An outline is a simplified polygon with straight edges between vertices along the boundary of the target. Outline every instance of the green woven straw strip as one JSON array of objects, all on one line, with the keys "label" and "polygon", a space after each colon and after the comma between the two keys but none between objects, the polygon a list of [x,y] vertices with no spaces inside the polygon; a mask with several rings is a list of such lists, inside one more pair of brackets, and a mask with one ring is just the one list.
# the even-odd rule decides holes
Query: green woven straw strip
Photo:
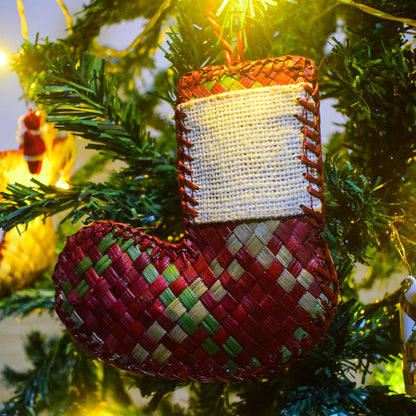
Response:
[{"label": "green woven straw strip", "polygon": [[177,299],[176,297],[169,288],[167,288],[160,294],[159,298],[163,305],[166,307],[170,304],[176,299]]},{"label": "green woven straw strip", "polygon": [[231,351],[234,355],[237,355],[243,351],[243,349],[239,343],[231,336],[225,341],[224,345],[226,345]]},{"label": "green woven straw strip", "polygon": [[212,90],[218,81],[216,80],[210,80],[212,81],[208,81],[204,83],[204,87],[208,89],[209,91],[213,91]]},{"label": "green woven straw strip", "polygon": [[230,357],[234,358],[244,349],[230,336],[225,342],[222,346],[224,350]]},{"label": "green woven straw strip", "polygon": [[66,312],[68,316],[72,315],[72,314],[74,311],[74,309],[70,303],[66,300],[65,301],[63,304],[63,308],[65,312]]},{"label": "green woven straw strip", "polygon": [[167,268],[162,272],[162,275],[168,284],[170,284],[174,282],[179,276],[180,278],[180,274],[178,270],[173,264],[169,264]]},{"label": "green woven straw strip", "polygon": [[150,284],[159,277],[159,273],[158,272],[152,264],[149,264],[142,272],[143,277],[144,277],[148,284]]},{"label": "green woven straw strip", "polygon": [[159,342],[162,337],[166,334],[166,330],[163,328],[161,326],[156,320],[148,329],[146,332],[148,335],[156,341]]},{"label": "green woven straw strip", "polygon": [[172,352],[167,349],[163,344],[160,344],[157,348],[152,354],[152,356],[155,360],[160,362],[162,363],[166,361],[172,354]]},{"label": "green woven straw strip", "polygon": [[[220,84],[226,88],[229,91],[245,90],[248,88],[239,82],[240,74],[237,74],[233,76],[229,74],[224,74],[221,78],[214,80],[204,82],[204,87],[211,91],[214,89],[215,85]],[[260,82],[255,81],[250,88],[251,89],[264,87]]]},{"label": "green woven straw strip", "polygon": [[[64,280],[61,285],[63,291],[66,297],[67,295],[68,297],[69,292],[73,289],[73,285],[71,284],[70,280]],[[77,274],[78,276],[78,273]]]},{"label": "green woven straw strip", "polygon": [[205,318],[203,322],[201,324],[206,331],[211,335],[212,335],[216,332],[221,328],[221,326],[214,317],[210,314],[208,314]]},{"label": "green woven straw strip", "polygon": [[247,90],[245,89],[247,88],[242,85],[235,79],[227,75],[225,75],[219,79],[219,82],[226,88],[230,91],[243,90]]},{"label": "green woven straw strip", "polygon": [[198,328],[198,325],[191,319],[187,313],[184,313],[177,321],[178,323],[182,328],[188,335],[192,335]]},{"label": "green woven straw strip", "polygon": [[93,267],[96,272],[98,276],[102,276],[103,274],[110,265],[111,267],[112,261],[112,259],[106,254],[102,257],[101,257]]},{"label": "green woven straw strip", "polygon": [[99,242],[97,246],[98,250],[102,253],[105,253],[113,244],[117,242],[118,238],[114,237],[115,236],[111,233],[108,233],[107,235],[103,237],[101,241]]},{"label": "green woven straw strip", "polygon": [[188,310],[192,308],[198,301],[199,299],[189,287],[186,288],[186,289],[181,292],[179,296],[178,296],[182,303]]},{"label": "green woven straw strip", "polygon": [[230,357],[235,358],[236,355],[233,352],[226,344],[223,344],[222,347],[223,349]]},{"label": "green woven straw strip", "polygon": [[76,288],[75,287],[76,292],[81,299],[87,292],[88,292],[90,288],[86,281],[84,280],[82,280]]},{"label": "green woven straw strip", "polygon": [[140,256],[141,252],[135,245],[131,245],[126,251],[132,261],[134,261]]},{"label": "green woven straw strip", "polygon": [[218,346],[209,338],[208,338],[201,344],[203,348],[209,355],[213,356],[220,350]]},{"label": "green woven straw strip", "polygon": [[307,337],[309,334],[301,327],[300,327],[294,332],[293,336],[299,341],[304,337]]},{"label": "green woven straw strip", "polygon": [[126,239],[122,236],[117,240],[118,245],[123,253],[127,251],[134,243],[134,239],[130,238]]},{"label": "green woven straw strip", "polygon": [[283,364],[288,361],[292,354],[286,346],[283,346],[282,349],[282,362]]},{"label": "green woven straw strip", "polygon": [[92,266],[93,266],[93,263],[89,257],[86,257],[82,259],[75,268],[74,271],[80,278],[82,278],[87,270]]}]

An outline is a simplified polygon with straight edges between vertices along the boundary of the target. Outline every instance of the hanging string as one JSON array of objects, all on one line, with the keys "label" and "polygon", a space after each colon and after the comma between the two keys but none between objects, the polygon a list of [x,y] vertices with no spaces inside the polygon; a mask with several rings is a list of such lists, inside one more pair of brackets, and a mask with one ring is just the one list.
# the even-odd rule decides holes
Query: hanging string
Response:
[{"label": "hanging string", "polygon": [[237,44],[237,52],[238,50],[237,59],[237,63],[245,62],[244,61],[244,30],[242,29],[240,29],[238,33]]},{"label": "hanging string", "polygon": [[233,46],[225,39],[223,35],[223,31],[222,27],[218,23],[216,15],[212,11],[211,9],[207,9],[206,12],[210,23],[214,29],[214,33],[218,38],[224,47],[224,55],[226,62],[226,66],[230,66],[234,65],[235,57]]},{"label": "hanging string", "polygon": [[[214,28],[214,32],[225,48],[224,53],[227,65],[230,66],[234,64],[235,55],[237,64],[245,61],[244,52],[245,49],[246,29],[248,18],[253,19],[257,16],[264,18],[265,14],[269,7],[276,7],[278,3],[274,0],[223,0],[215,15],[211,10],[216,8],[216,1],[212,0],[207,13],[209,21]],[[234,41],[233,31],[238,22],[239,27],[236,39],[236,54],[231,43]],[[230,42],[226,40],[223,34],[224,31],[228,31],[231,37]],[[219,25],[217,19],[222,14],[222,26]]]},{"label": "hanging string", "polygon": [[18,12],[20,17],[21,26],[21,30],[22,36],[24,40],[28,40],[28,30],[27,23],[24,11],[24,7],[22,1],[23,0],[16,0]]},{"label": "hanging string", "polygon": [[391,232],[391,238],[397,251],[403,262],[409,276],[413,276],[412,270],[410,265],[407,259],[406,252],[402,242],[398,231],[394,224],[390,224]]},{"label": "hanging string", "polygon": [[70,14],[66,6],[62,0],[56,0],[62,11],[64,15],[66,20],[68,33],[71,34],[73,33],[72,26],[73,26],[73,22]]}]

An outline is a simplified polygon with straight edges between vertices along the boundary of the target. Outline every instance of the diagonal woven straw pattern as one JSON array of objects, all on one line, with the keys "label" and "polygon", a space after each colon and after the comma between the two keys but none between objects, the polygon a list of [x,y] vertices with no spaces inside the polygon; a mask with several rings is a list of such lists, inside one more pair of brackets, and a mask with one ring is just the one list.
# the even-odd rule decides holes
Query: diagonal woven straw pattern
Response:
[{"label": "diagonal woven straw pattern", "polygon": [[[321,339],[328,327],[337,301],[338,285],[329,253],[320,236],[324,222],[324,206],[319,137],[319,112],[316,77],[312,63],[304,58],[285,57],[240,65],[232,68],[209,67],[185,76],[178,85],[178,104],[235,89],[261,88],[265,86],[300,84],[306,93],[298,99],[301,110],[295,115],[303,138],[300,144],[299,160],[304,168],[302,176],[308,183],[308,200],[300,207],[302,215],[201,224],[197,222],[199,203],[195,196],[199,187],[194,182],[194,163],[183,106],[178,105],[176,114],[179,157],[179,181],[184,210],[186,239],[179,245],[166,243],[123,224],[108,221],[96,222],[68,238],[67,244],[60,256],[54,274],[57,313],[79,343],[99,357],[123,369],[140,373],[181,380],[220,381],[244,380],[278,371],[304,357]],[[315,200],[322,209],[316,210]]]}]

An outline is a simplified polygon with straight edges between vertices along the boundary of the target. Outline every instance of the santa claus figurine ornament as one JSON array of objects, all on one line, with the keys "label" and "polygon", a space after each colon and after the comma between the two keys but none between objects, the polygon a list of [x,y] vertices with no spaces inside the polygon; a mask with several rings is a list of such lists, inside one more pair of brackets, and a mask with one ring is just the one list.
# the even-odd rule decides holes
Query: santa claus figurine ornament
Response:
[{"label": "santa claus figurine ornament", "polygon": [[179,189],[183,209],[185,236],[181,244],[169,244],[120,222],[98,221],[69,237],[57,263],[54,275],[57,313],[77,342],[98,357],[124,370],[177,380],[194,380],[211,382],[245,380],[277,372],[301,359],[318,344],[327,330],[337,302],[338,284],[327,246],[320,236],[325,224],[325,207],[320,140],[318,84],[314,62],[295,55],[225,66],[209,66],[184,75],[177,88],[176,127],[178,150]]},{"label": "santa claus figurine ornament", "polygon": [[[44,112],[31,109],[19,119],[19,131],[17,137],[21,144],[19,149],[7,150],[0,152],[0,192],[6,192],[8,187],[17,183],[26,186],[33,185],[32,181],[33,177],[45,184],[61,186],[70,177],[75,158],[76,149],[74,136],[63,132],[58,132],[54,127],[53,123],[47,122]],[[32,284],[36,279],[40,278],[55,260],[55,251],[56,237],[53,223],[51,218],[36,217],[21,228],[15,228],[5,231],[0,228],[0,297],[6,296],[15,291],[20,290]]]},{"label": "santa claus figurine ornament", "polygon": [[39,174],[42,167],[42,161],[46,153],[46,146],[43,138],[41,129],[42,119],[40,112],[30,109],[29,113],[23,117],[23,124],[25,128],[24,132],[22,134],[22,145],[25,159],[27,162],[29,170],[31,174]]}]

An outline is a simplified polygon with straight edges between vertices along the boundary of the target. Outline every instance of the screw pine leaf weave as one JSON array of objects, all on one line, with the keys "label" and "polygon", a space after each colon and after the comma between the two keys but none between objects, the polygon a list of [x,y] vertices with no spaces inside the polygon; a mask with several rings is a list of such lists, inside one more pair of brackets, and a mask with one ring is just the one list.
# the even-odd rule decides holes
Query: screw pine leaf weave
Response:
[{"label": "screw pine leaf weave", "polygon": [[[241,64],[234,67],[208,67],[187,75],[179,82],[176,118],[178,143],[179,190],[181,195],[185,224],[185,237],[182,243],[174,245],[147,235],[124,224],[98,220],[69,238],[55,268],[56,311],[70,332],[81,345],[100,358],[125,370],[179,380],[220,381],[244,380],[278,371],[301,359],[320,342],[328,327],[337,302],[338,286],[333,265],[326,246],[320,237],[325,223],[319,130],[319,102],[315,70],[312,62],[302,57],[285,57]],[[197,200],[199,185],[194,182],[197,151],[193,152],[190,133],[182,103],[240,89],[251,89],[290,84],[301,84],[305,92],[298,100],[299,112],[291,116],[299,123],[300,151],[296,156],[302,164],[308,203],[302,204],[294,216],[258,218],[202,223],[198,222],[198,211],[205,207]],[[220,166],[220,174],[228,170]]]}]

